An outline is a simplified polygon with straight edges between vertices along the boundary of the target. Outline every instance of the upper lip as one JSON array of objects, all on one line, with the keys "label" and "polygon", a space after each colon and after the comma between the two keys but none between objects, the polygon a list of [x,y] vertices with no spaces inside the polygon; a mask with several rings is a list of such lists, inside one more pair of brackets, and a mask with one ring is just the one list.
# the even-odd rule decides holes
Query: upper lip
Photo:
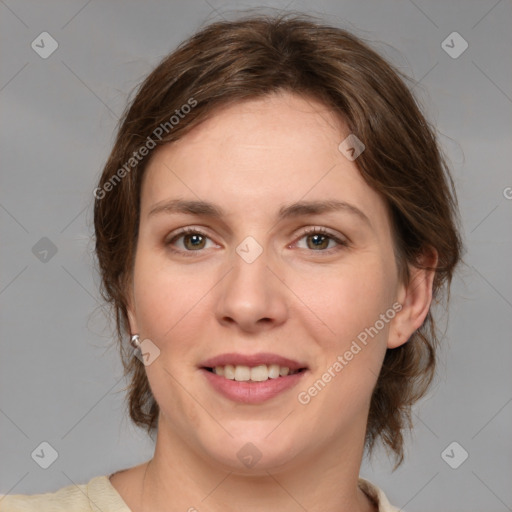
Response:
[{"label": "upper lip", "polygon": [[236,353],[226,353],[214,357],[204,361],[199,366],[203,368],[212,368],[219,366],[234,365],[232,366],[243,365],[251,367],[262,365],[267,365],[276,364],[282,367],[287,367],[292,371],[307,368],[307,365],[299,362],[276,354],[268,353],[260,353],[247,355]]}]

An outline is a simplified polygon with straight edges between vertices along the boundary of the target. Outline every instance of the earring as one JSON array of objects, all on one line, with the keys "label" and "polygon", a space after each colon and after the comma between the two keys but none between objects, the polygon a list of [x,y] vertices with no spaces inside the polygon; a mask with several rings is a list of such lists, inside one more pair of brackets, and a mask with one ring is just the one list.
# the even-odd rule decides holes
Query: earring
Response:
[{"label": "earring", "polygon": [[130,343],[134,349],[136,349],[140,348],[141,342],[140,343],[140,338],[138,334],[135,334],[131,336]]}]

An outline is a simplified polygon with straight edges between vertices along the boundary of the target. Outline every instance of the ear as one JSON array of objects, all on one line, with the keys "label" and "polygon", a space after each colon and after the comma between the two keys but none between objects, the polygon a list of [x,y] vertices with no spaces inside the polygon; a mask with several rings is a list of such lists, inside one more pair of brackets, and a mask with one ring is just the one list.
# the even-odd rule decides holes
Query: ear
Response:
[{"label": "ear", "polygon": [[438,255],[436,249],[430,248],[424,252],[420,260],[421,268],[409,265],[409,282],[400,284],[397,296],[397,300],[402,306],[402,308],[392,321],[390,325],[387,347],[391,349],[396,348],[406,343],[415,331],[421,327],[429,311],[432,300],[432,292],[435,270],[438,260]]}]

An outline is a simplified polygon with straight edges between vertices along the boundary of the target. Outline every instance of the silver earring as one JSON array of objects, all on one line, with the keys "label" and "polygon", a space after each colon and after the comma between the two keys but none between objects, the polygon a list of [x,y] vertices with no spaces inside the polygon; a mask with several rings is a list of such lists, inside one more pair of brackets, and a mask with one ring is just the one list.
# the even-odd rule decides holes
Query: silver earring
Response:
[{"label": "silver earring", "polygon": [[140,338],[138,334],[135,334],[131,336],[130,343],[134,349],[136,349],[140,348],[141,342],[140,343]]}]

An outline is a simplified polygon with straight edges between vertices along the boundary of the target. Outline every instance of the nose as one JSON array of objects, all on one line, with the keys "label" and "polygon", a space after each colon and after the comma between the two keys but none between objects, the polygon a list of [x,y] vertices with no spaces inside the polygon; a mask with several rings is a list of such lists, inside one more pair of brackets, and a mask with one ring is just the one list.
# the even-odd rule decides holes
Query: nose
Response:
[{"label": "nose", "polygon": [[252,333],[271,329],[284,323],[288,314],[286,288],[279,277],[279,273],[275,267],[271,269],[265,251],[254,261],[249,263],[235,253],[233,257],[233,268],[222,281],[216,306],[216,315],[219,322],[227,327],[235,327],[243,331]]}]

